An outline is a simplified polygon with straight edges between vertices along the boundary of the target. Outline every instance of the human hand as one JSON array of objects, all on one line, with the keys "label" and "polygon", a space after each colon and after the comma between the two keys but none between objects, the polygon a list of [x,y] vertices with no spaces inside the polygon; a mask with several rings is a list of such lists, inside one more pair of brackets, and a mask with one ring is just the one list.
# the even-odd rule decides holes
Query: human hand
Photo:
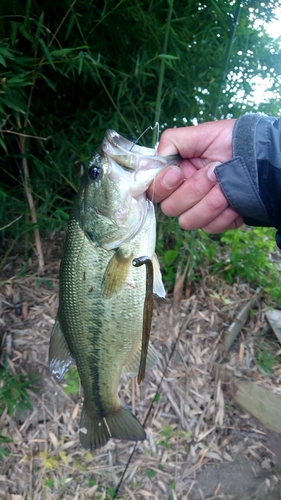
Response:
[{"label": "human hand", "polygon": [[157,153],[162,156],[178,153],[183,157],[180,167],[170,166],[160,172],[147,191],[148,197],[156,203],[161,202],[161,207],[164,213],[169,216],[179,216],[179,223],[183,229],[190,230],[200,228],[209,233],[218,233],[230,229],[234,229],[242,225],[243,219],[230,206],[220,187],[214,172],[215,166],[232,159],[232,133],[235,120],[223,120],[219,121],[203,123],[197,126],[169,129],[162,133]]}]

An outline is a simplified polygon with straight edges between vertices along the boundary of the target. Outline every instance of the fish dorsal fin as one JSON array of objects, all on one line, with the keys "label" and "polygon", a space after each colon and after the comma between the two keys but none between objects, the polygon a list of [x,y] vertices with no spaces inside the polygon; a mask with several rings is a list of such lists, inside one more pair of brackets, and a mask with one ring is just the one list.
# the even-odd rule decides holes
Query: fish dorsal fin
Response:
[{"label": "fish dorsal fin", "polygon": [[71,364],[73,358],[72,357],[67,344],[63,333],[60,326],[59,320],[57,316],[52,332],[50,343],[49,352],[49,365],[50,369],[53,374],[58,380],[62,380],[62,379],[68,370]]},{"label": "fish dorsal fin", "polygon": [[103,298],[109,298],[121,290],[127,278],[132,261],[132,254],[129,250],[128,252],[125,247],[119,247],[115,252],[109,262],[105,271],[104,276],[102,282],[102,292]]},{"label": "fish dorsal fin", "polygon": [[165,298],[166,294],[162,279],[159,262],[156,254],[154,253],[152,260],[153,268],[153,292],[159,296]]},{"label": "fish dorsal fin", "polygon": [[[125,370],[126,374],[130,377],[134,377],[138,375],[141,358],[142,348],[141,342],[135,354],[129,363],[125,366]],[[153,345],[149,341],[148,348],[148,349],[146,361],[146,370],[149,370],[153,368],[157,363],[159,359],[158,356],[157,352]]]}]

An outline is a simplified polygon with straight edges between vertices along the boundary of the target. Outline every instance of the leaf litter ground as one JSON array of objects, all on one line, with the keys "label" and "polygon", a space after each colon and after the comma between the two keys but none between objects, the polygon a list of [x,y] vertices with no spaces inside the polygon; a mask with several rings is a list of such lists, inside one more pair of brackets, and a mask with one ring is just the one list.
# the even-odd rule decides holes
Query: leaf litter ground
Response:
[{"label": "leaf litter ground", "polygon": [[[146,419],[147,440],[138,444],[118,493],[118,498],[131,499],[180,499],[184,500],[219,499],[281,499],[281,435],[265,429],[261,424],[235,404],[231,394],[216,375],[216,364],[222,363],[237,376],[244,375],[281,395],[280,346],[272,334],[268,333],[264,316],[267,308],[261,295],[255,302],[250,317],[227,358],[223,358],[221,347],[225,332],[237,314],[256,291],[243,282],[230,286],[209,275],[205,268],[201,281],[192,285],[192,294],[180,302],[179,312],[173,312],[172,298],[156,301],[153,321],[152,340],[159,353],[160,361],[156,368],[147,374],[145,382],[138,386],[135,379],[121,379],[120,395],[142,422]],[[104,448],[92,454],[82,449],[79,443],[78,433],[82,394],[67,395],[64,388],[65,383],[58,384],[50,374],[47,363],[49,338],[57,310],[59,261],[62,245],[62,236],[58,235],[45,245],[46,273],[44,279],[36,277],[36,262],[31,262],[28,270],[20,277],[18,272],[23,264],[21,257],[15,256],[9,259],[3,272],[0,302],[0,332],[2,344],[2,358],[8,353],[10,373],[39,374],[38,393],[30,393],[34,409],[17,414],[12,419],[5,410],[0,418],[0,428],[3,435],[13,439],[13,443],[6,445],[10,454],[1,461],[0,480],[0,499],[19,500],[77,500],[112,498],[134,447],[134,443],[111,440]],[[263,344],[275,355],[276,362],[270,374],[265,372],[257,365],[257,346]]]}]

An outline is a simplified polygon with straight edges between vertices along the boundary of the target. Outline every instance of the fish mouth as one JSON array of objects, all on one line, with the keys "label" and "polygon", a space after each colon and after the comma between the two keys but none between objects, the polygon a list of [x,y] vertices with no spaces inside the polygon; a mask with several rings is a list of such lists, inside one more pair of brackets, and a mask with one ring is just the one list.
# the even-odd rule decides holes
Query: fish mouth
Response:
[{"label": "fish mouth", "polygon": [[120,165],[127,170],[131,171],[135,171],[143,167],[140,162],[144,160],[148,165],[150,161],[156,162],[162,166],[174,164],[179,165],[182,159],[182,157],[178,154],[163,156],[157,155],[156,149],[141,146],[123,137],[115,131],[109,128],[106,132],[102,147],[103,152]]},{"label": "fish mouth", "polygon": [[155,149],[141,146],[123,137],[115,131],[111,129],[106,131],[105,139],[111,144],[111,146],[124,154],[128,154],[129,153],[135,155],[155,156]]}]

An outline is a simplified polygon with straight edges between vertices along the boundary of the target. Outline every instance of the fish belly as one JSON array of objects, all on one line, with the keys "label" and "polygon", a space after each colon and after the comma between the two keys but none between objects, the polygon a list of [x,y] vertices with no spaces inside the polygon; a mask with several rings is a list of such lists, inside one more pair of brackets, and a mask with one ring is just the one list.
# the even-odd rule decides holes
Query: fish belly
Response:
[{"label": "fish belly", "polygon": [[[123,367],[132,359],[138,348],[141,341],[143,314],[143,306],[145,295],[145,268],[135,268],[132,264],[122,289],[109,298],[102,297],[102,282],[105,270],[115,251],[108,251],[94,245],[81,230],[77,221],[73,218],[69,224],[63,260],[61,264],[59,308],[58,319],[69,349],[76,362],[84,391],[85,400],[81,420],[82,429],[80,436],[82,445],[92,450],[104,444],[111,437],[126,439],[140,440],[145,438],[145,432],[136,418],[125,408],[121,405],[118,395],[118,384]],[[140,233],[131,241],[132,258],[151,252],[146,230],[144,239]]]}]

